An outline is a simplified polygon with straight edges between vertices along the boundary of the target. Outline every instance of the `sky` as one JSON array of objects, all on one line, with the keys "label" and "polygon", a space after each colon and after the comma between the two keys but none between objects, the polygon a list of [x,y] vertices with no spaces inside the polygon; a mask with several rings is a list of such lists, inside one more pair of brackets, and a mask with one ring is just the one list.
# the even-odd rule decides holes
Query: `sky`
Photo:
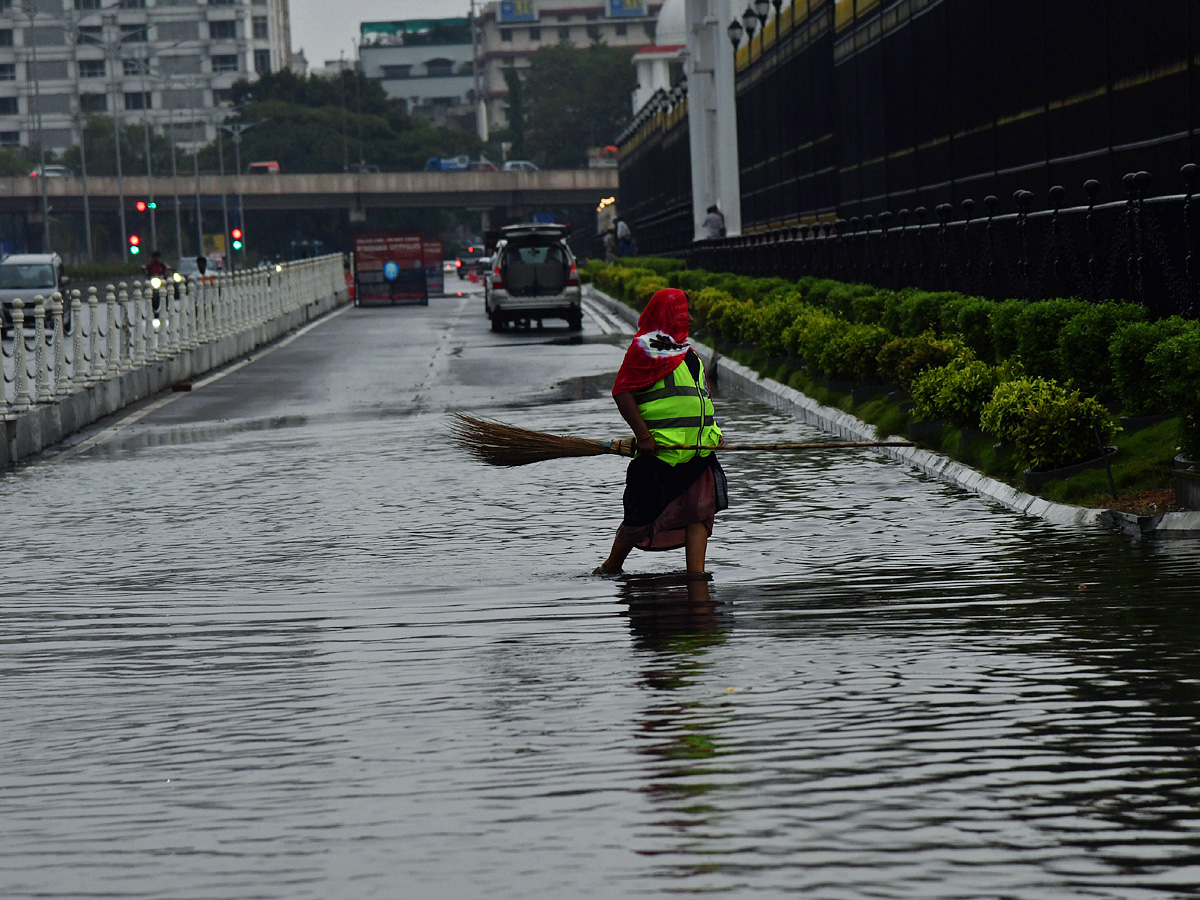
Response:
[{"label": "sky", "polygon": [[[348,60],[354,58],[356,41],[359,35],[359,24],[363,21],[395,20],[417,18],[442,18],[466,16],[470,0],[289,0],[293,50],[303,50],[311,68],[322,67],[326,60],[337,60],[341,51]],[[476,0],[481,5],[485,0]]]}]

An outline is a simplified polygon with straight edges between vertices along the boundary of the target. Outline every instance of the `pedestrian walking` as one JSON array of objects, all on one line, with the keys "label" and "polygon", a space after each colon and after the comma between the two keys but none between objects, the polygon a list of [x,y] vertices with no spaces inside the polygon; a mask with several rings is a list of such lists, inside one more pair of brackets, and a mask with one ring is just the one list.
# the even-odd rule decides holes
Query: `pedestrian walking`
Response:
[{"label": "pedestrian walking", "polygon": [[611,264],[615,264],[617,257],[617,241],[614,228],[610,226],[603,233],[602,238],[606,263]]},{"label": "pedestrian walking", "polygon": [[623,219],[619,219],[616,223],[616,227],[617,249],[620,256],[631,256],[635,254],[636,250],[636,246],[630,226]]},{"label": "pedestrian walking", "polygon": [[637,453],[628,466],[623,501],[623,518],[609,555],[593,574],[619,574],[631,550],[662,551],[684,547],[687,576],[694,579],[706,579],[705,556],[716,513],[728,507],[726,478],[712,448],[722,441],[702,362],[688,343],[690,312],[686,293],[675,288],[655,292],[639,319],[638,329],[619,370],[612,391],[617,408],[637,439]]}]

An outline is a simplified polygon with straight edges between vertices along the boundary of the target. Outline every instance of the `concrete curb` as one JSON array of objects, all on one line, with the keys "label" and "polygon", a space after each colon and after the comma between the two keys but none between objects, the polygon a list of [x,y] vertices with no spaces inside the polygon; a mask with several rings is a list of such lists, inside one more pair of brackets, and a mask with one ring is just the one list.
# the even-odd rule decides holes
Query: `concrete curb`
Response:
[{"label": "concrete curb", "polygon": [[249,354],[255,349],[349,302],[348,292],[342,291],[334,295],[290,311],[268,322],[179,353],[169,358],[150,362],[143,366],[88,385],[79,391],[14,416],[5,422],[5,440],[0,443],[0,467],[7,468],[59,442],[69,435],[129,405],[165,390],[173,385],[210,371]]},{"label": "concrete curb", "polygon": [[[1200,511],[1176,512],[1150,517],[1141,517],[1112,510],[1086,508],[1053,502],[1025,493],[938,453],[918,448],[879,448],[878,452],[908,463],[926,474],[956,485],[999,503],[1008,508],[1061,526],[1114,529],[1133,537],[1200,537]],[[692,341],[714,380],[721,386],[799,416],[805,421],[847,440],[881,440],[874,427],[841,410],[824,406],[799,391],[759,375],[752,370],[722,356],[706,345]],[[603,293],[593,285],[588,285],[589,296],[626,321],[636,326],[638,315],[636,311]]]}]

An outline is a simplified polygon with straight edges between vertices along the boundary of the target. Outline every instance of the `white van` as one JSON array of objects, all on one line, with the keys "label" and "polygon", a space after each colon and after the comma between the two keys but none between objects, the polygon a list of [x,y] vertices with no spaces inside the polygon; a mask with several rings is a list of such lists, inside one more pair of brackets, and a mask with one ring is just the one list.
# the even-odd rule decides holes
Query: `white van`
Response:
[{"label": "white van", "polygon": [[[22,299],[25,311],[25,325],[33,328],[32,310],[36,296],[42,295],[48,304],[51,295],[56,291],[66,292],[70,279],[66,276],[62,259],[57,253],[41,254],[9,254],[0,259],[0,313],[5,333],[12,329],[12,304],[15,299]],[[69,302],[64,300],[64,327],[69,330],[71,324]],[[47,318],[47,328],[51,324]]]}]

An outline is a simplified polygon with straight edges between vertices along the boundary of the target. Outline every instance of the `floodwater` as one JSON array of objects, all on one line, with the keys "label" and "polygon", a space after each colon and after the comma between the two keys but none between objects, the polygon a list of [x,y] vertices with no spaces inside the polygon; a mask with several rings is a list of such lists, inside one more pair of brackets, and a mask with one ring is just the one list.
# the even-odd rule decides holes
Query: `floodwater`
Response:
[{"label": "floodwater", "polygon": [[[581,344],[558,332],[492,336],[473,298],[435,300],[429,309],[349,310],[229,377],[179,396],[98,442],[21,470],[0,482],[7,586],[0,616],[0,896],[7,898],[609,898],[711,893],[737,897],[890,898],[1178,898],[1200,891],[1200,661],[1196,652],[1200,549],[1190,543],[1139,544],[1026,519],[870,453],[725,454],[732,501],[710,543],[711,586],[683,583],[681,554],[633,555],[627,578],[592,578],[619,518],[623,462],[615,458],[560,461],[516,470],[483,469],[446,440],[445,411],[465,408],[536,429],[618,437],[618,418],[604,390],[626,339],[589,326]],[[803,440],[821,436],[796,420],[739,398],[718,397],[718,411],[730,439]]]}]

